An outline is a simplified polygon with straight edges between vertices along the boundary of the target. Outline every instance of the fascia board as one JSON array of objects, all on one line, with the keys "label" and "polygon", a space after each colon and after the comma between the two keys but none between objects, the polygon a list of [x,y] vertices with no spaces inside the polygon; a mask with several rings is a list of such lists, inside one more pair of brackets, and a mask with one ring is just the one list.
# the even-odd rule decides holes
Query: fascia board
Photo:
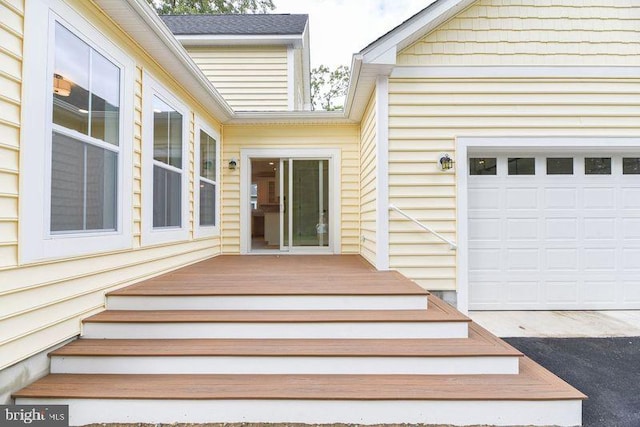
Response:
[{"label": "fascia board", "polygon": [[182,43],[183,46],[244,46],[267,45],[283,45],[301,49],[304,43],[303,39],[303,35],[176,35],[175,38]]}]

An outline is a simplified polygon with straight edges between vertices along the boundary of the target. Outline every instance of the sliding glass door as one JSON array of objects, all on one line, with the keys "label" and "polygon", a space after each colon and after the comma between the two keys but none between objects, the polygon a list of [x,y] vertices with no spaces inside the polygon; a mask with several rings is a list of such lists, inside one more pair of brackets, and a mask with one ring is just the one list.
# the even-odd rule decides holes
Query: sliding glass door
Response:
[{"label": "sliding glass door", "polygon": [[329,196],[329,159],[280,159],[280,193],[284,196],[281,200],[281,242],[280,249],[284,251],[300,248],[329,248],[330,242],[329,217],[330,213]]}]

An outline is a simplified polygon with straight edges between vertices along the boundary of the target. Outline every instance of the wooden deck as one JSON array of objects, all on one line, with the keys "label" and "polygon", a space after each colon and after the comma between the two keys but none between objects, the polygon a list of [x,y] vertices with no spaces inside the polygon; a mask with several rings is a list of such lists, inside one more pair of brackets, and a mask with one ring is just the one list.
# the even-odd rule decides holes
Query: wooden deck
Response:
[{"label": "wooden deck", "polygon": [[428,292],[397,272],[378,272],[358,255],[341,255],[339,256],[221,256],[194,264],[170,273],[112,292],[109,296],[224,296],[259,295],[427,295]]}]

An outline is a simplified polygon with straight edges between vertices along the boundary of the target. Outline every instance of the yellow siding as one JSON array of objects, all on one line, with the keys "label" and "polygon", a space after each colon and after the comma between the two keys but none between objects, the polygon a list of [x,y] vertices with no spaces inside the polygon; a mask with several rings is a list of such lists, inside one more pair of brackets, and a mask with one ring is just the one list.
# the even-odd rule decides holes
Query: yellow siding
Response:
[{"label": "yellow siding", "polygon": [[[240,159],[240,150],[244,148],[341,148],[341,182],[342,214],[341,225],[342,253],[359,253],[359,217],[360,213],[359,188],[359,125],[257,125],[255,126],[225,126],[222,162],[226,166],[231,158]],[[223,166],[223,196],[224,202],[222,207],[223,245],[223,253],[240,253],[240,170],[241,166],[234,172]]]},{"label": "yellow siding", "polygon": [[233,108],[239,111],[263,111],[274,110],[279,111],[288,110],[288,81],[287,50],[286,46],[267,46],[249,47],[191,47],[187,49],[191,56],[204,73]]},{"label": "yellow siding", "polygon": [[478,0],[468,9],[401,53],[398,58],[398,64],[403,65],[635,65],[640,65],[640,3],[636,0]]},{"label": "yellow siding", "polygon": [[24,5],[22,0],[0,0],[0,268],[17,264],[18,217],[19,144],[19,137],[21,105],[21,79]]},{"label": "yellow siding", "polygon": [[[437,168],[437,155],[442,152],[454,153],[456,136],[580,136],[637,136],[640,132],[640,79],[554,79],[391,79],[390,84],[390,120],[389,131],[390,181],[390,202],[452,239],[456,239],[456,198],[455,176],[453,172],[444,173]],[[390,265],[428,289],[437,290],[455,290],[455,253],[431,235],[418,230],[415,225],[391,213],[390,230]]]},{"label": "yellow siding", "polygon": [[364,113],[361,125],[360,142],[360,217],[361,226],[361,255],[371,263],[376,266],[377,220],[376,222],[377,208],[377,194],[376,190],[377,184],[377,176],[376,172],[377,158],[376,123],[376,108],[375,91]]},{"label": "yellow siding", "polygon": [[[194,208],[194,114],[198,114],[220,131],[221,125],[181,88],[177,80],[165,72],[109,20],[90,2],[83,0],[67,0],[70,4],[102,32],[127,52],[137,63],[134,92],[133,191],[132,218],[134,224],[132,250],[46,262],[19,265],[18,256],[18,182],[21,114],[20,109],[22,71],[21,67],[24,0],[0,0],[0,369],[8,366],[80,333],[80,319],[104,308],[104,294],[109,291],[158,274],[220,254],[220,237],[193,240]],[[149,71],[190,107],[189,122],[189,204],[190,208],[189,225],[191,241],[152,246],[141,246],[141,192],[150,190],[151,186],[141,181],[142,136],[142,70]]]}]

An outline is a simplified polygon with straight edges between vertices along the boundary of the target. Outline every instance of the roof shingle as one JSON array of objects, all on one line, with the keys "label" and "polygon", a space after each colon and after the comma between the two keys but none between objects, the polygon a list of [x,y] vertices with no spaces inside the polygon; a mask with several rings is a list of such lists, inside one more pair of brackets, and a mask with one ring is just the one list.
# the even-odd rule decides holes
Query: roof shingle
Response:
[{"label": "roof shingle", "polygon": [[161,15],[162,19],[172,32],[176,35],[295,35],[303,33],[308,21],[308,15],[304,14],[228,14],[224,15]]}]

